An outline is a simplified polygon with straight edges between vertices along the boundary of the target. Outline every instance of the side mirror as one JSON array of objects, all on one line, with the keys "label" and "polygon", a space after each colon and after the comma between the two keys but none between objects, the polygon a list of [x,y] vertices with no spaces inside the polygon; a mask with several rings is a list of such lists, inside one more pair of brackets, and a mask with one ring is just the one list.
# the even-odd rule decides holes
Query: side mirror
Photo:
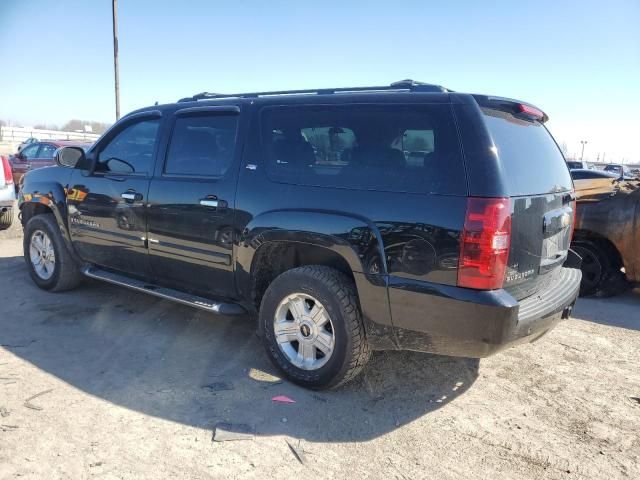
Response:
[{"label": "side mirror", "polygon": [[61,166],[69,168],[75,168],[86,164],[86,158],[84,150],[82,148],[69,146],[60,148],[55,152],[54,158],[56,163]]}]

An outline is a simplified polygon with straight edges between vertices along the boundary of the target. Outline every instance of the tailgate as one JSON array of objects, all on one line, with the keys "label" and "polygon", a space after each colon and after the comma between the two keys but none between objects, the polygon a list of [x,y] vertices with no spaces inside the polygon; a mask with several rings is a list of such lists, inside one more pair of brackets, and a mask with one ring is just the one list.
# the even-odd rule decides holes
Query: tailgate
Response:
[{"label": "tailgate", "polygon": [[503,288],[519,300],[529,296],[553,282],[567,258],[574,215],[574,205],[570,191],[563,193],[518,197],[511,198],[513,208],[511,242],[504,284]]},{"label": "tailgate", "polygon": [[517,103],[501,101],[495,106],[486,104],[482,106],[486,126],[492,138],[511,200],[512,215],[510,251],[505,275],[504,288],[518,300],[528,297],[555,280],[568,254],[575,207],[572,181],[564,159],[557,145],[543,124],[544,119],[520,114]]}]

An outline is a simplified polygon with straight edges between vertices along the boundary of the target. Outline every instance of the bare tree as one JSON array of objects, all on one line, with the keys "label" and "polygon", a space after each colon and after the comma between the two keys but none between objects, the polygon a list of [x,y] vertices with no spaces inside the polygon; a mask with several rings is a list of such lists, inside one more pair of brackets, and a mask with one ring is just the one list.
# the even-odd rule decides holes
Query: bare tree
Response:
[{"label": "bare tree", "polygon": [[568,148],[566,142],[563,141],[560,146],[560,149],[564,156],[567,157],[568,155]]},{"label": "bare tree", "polygon": [[92,133],[101,134],[109,128],[110,124],[101,122],[93,121],[88,121],[76,119],[72,119],[63,125],[62,128],[63,131],[85,131],[85,126],[90,126]]}]

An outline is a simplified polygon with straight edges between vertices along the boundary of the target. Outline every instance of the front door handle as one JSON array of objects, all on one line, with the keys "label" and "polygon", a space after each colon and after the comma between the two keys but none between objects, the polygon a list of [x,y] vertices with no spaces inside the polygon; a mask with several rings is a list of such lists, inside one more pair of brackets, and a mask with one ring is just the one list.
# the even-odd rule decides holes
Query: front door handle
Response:
[{"label": "front door handle", "polygon": [[142,195],[133,191],[126,191],[121,194],[121,198],[122,198],[128,201],[133,201],[140,200],[142,199]]},{"label": "front door handle", "polygon": [[199,204],[206,207],[213,208],[221,209],[221,210],[225,209],[229,206],[226,201],[218,199],[217,195],[207,195],[199,200]]}]

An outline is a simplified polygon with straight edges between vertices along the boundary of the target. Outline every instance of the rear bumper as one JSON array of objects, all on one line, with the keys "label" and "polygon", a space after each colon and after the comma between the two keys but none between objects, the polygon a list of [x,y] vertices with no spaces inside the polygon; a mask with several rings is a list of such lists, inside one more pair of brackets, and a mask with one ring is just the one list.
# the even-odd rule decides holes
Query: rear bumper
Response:
[{"label": "rear bumper", "polygon": [[519,302],[504,290],[478,291],[450,286],[432,284],[390,277],[389,298],[398,344],[401,349],[422,351],[445,355],[482,358],[519,343],[533,342],[548,332],[561,320],[568,317],[579,293],[581,274],[579,269],[563,267],[556,282],[534,295]]}]

